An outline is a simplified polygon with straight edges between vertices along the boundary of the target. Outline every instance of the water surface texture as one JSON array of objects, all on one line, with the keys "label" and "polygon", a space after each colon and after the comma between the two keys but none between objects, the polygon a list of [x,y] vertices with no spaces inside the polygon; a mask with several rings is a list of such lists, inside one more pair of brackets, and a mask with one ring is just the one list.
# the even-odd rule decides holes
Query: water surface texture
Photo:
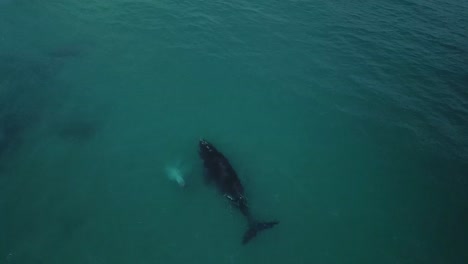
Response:
[{"label": "water surface texture", "polygon": [[[0,263],[72,263],[229,263],[382,263],[468,263],[468,2],[452,0],[337,1],[269,1],[69,0],[0,0]],[[246,247],[240,244],[246,225],[245,219],[211,186],[205,184],[197,146],[200,136],[212,142],[229,158],[244,183],[253,214],[261,220],[279,220],[281,224],[256,236]],[[184,177],[184,189],[166,176],[171,169]]]}]

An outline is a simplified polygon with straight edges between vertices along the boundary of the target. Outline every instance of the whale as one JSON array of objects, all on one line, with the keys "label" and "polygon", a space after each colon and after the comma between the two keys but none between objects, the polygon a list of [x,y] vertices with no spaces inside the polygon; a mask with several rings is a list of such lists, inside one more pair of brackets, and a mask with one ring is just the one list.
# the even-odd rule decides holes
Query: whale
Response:
[{"label": "whale", "polygon": [[265,222],[256,220],[253,216],[249,208],[248,201],[245,194],[244,188],[236,172],[226,157],[221,152],[217,150],[213,144],[202,138],[199,141],[199,155],[202,160],[205,171],[205,181],[210,184],[214,184],[224,197],[228,200],[231,205],[239,210],[246,219],[248,224],[248,228],[243,237],[242,242],[245,245],[261,231],[271,228],[280,223],[277,221],[269,221]]}]

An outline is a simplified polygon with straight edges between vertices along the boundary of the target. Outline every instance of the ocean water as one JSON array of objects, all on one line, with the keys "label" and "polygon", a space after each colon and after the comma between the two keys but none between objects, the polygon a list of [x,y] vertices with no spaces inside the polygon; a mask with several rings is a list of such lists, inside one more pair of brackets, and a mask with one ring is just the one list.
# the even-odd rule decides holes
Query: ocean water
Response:
[{"label": "ocean water", "polygon": [[[261,1],[71,0],[0,0],[0,263],[246,263],[468,263],[468,2],[451,0],[343,1]],[[229,158],[243,183],[254,215],[261,220],[279,220],[281,224],[256,236],[247,246],[240,245],[247,221],[211,186],[205,184],[196,145],[201,136],[212,142]],[[167,167],[179,169],[187,185],[183,188],[166,176]]]}]

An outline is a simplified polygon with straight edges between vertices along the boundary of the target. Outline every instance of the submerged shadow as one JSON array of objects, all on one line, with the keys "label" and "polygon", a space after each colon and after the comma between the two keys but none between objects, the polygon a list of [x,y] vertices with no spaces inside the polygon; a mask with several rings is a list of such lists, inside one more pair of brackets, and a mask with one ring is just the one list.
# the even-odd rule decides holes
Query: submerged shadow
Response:
[{"label": "submerged shadow", "polygon": [[80,57],[86,54],[86,53],[90,48],[90,44],[82,42],[80,43],[69,43],[55,46],[45,53],[51,58],[60,59],[71,58]]},{"label": "submerged shadow", "polygon": [[21,139],[21,135],[24,129],[24,124],[16,117],[12,115],[8,115],[6,116],[0,116],[0,159],[2,158],[3,154],[7,153],[8,150],[13,147],[19,145]]},{"label": "submerged shadow", "polygon": [[21,142],[26,130],[34,126],[41,117],[45,107],[48,103],[48,99],[51,98],[51,89],[55,71],[53,66],[46,60],[40,60],[22,56],[6,55],[0,54],[0,159],[4,158],[6,153],[15,150]]},{"label": "submerged shadow", "polygon": [[73,120],[60,125],[57,132],[59,137],[65,140],[72,141],[77,141],[81,142],[86,141],[92,139],[96,135],[99,128],[99,124],[97,121],[81,120]]}]

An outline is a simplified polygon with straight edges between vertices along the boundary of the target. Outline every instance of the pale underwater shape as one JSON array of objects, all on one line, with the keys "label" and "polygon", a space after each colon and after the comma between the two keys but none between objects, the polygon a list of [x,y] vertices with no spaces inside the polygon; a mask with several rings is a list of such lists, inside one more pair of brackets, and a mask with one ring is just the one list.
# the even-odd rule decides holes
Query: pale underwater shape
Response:
[{"label": "pale underwater shape", "polygon": [[183,187],[187,184],[186,183],[184,176],[184,173],[183,173],[181,168],[177,166],[167,166],[166,169],[166,174],[169,179],[178,183],[179,186]]}]

